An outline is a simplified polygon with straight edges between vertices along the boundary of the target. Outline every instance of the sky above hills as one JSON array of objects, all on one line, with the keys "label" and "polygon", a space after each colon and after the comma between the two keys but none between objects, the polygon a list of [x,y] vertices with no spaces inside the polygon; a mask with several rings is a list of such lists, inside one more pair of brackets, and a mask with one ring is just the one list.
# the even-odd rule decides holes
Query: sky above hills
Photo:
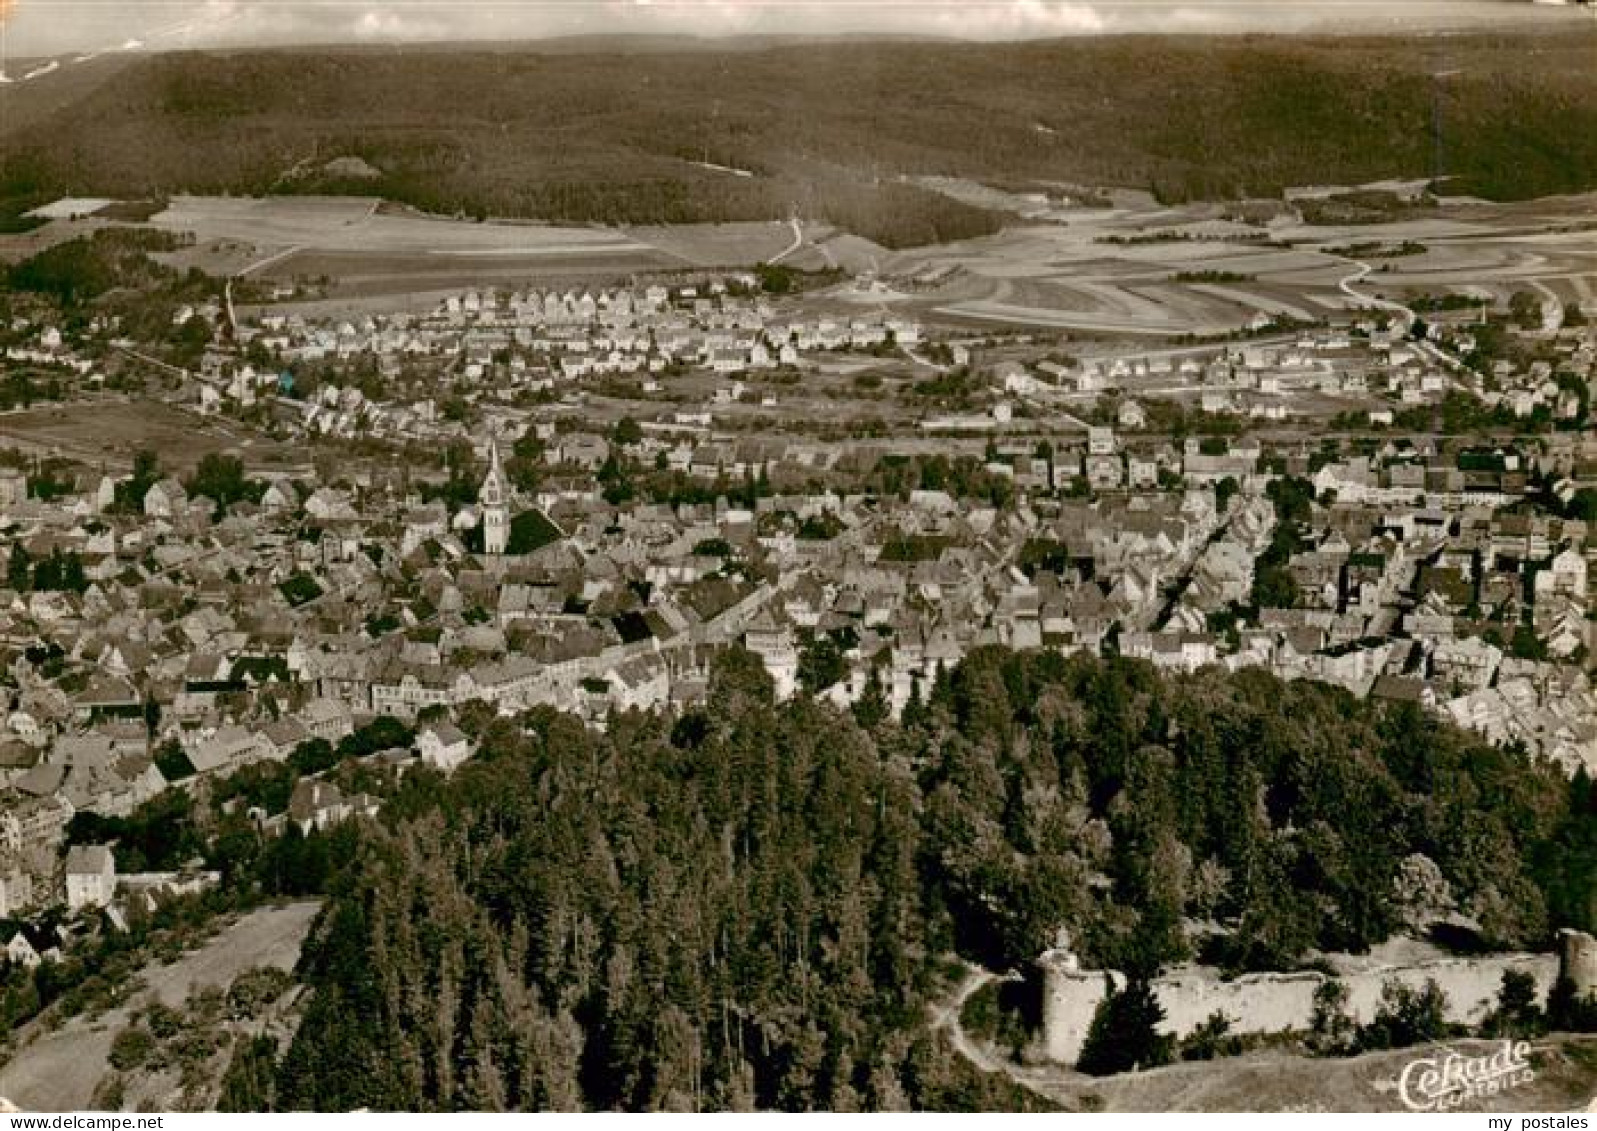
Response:
[{"label": "sky above hills", "polygon": [[506,40],[587,34],[788,35],[868,33],[912,34],[979,39],[1008,39],[1124,32],[1368,32],[1456,28],[1510,21],[1568,18],[1569,13],[1516,0],[1067,0],[385,0],[0,0],[0,51],[8,58],[121,50],[159,50],[188,47],[312,43],[409,43],[451,40]]}]

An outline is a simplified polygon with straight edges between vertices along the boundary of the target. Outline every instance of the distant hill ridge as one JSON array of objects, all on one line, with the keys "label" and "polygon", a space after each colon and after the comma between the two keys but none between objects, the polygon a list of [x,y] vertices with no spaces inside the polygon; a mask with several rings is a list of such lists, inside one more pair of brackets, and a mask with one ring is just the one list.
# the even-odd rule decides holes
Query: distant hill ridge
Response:
[{"label": "distant hill ridge", "polygon": [[[999,45],[935,42],[815,42],[707,51],[702,44],[644,51],[608,46],[511,49],[208,51],[153,56],[123,63],[44,106],[40,90],[1,89],[0,196],[15,201],[68,192],[126,196],[182,192],[287,192],[286,172],[355,156],[382,173],[342,183],[335,173],[293,178],[292,191],[377,193],[431,210],[609,222],[664,222],[816,215],[894,245],[960,237],[995,229],[997,217],[895,181],[900,175],[937,174],[1151,188],[1168,200],[1277,194],[1286,185],[1430,176],[1438,160],[1452,190],[1506,200],[1597,188],[1597,28],[1559,34],[1521,33],[1370,39],[1116,37]],[[731,176],[693,162],[755,171],[753,178]]]}]

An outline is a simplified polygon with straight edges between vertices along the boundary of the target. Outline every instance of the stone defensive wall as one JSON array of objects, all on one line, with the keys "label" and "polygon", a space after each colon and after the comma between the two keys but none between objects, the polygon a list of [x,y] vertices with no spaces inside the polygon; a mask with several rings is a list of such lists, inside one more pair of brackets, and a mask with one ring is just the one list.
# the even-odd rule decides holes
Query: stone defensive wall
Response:
[{"label": "stone defensive wall", "polygon": [[[1376,1015],[1385,983],[1395,980],[1417,989],[1433,979],[1446,996],[1448,1021],[1476,1025],[1494,1007],[1504,972],[1521,971],[1530,975],[1543,1002],[1560,974],[1571,979],[1580,995],[1597,993],[1597,940],[1579,932],[1565,931],[1560,953],[1514,953],[1434,959],[1407,964],[1349,968],[1335,977],[1348,988],[1347,1012],[1362,1025]],[[1217,1011],[1228,1017],[1235,1033],[1266,1033],[1309,1029],[1315,991],[1332,976],[1315,971],[1249,974],[1225,981],[1214,968],[1188,965],[1154,979],[1152,986],[1166,1017],[1160,1029],[1179,1038],[1188,1035]],[[1072,1065],[1078,1058],[1095,1012],[1111,984],[1122,987],[1126,979],[1119,972],[1081,969],[1073,953],[1052,949],[1038,960],[1044,971],[1043,1029],[1039,1051],[1047,1060]]]}]

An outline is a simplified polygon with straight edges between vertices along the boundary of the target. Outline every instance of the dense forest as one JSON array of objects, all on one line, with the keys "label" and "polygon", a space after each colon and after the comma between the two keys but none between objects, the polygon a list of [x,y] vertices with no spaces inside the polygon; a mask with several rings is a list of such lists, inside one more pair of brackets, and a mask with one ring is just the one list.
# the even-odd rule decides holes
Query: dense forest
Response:
[{"label": "dense forest", "polygon": [[74,75],[72,90],[50,102],[48,83],[0,92],[9,123],[0,198],[23,201],[68,191],[159,196],[171,192],[346,192],[384,196],[432,210],[614,223],[784,218],[797,209],[896,247],[992,232],[1002,218],[899,180],[944,173],[1017,186],[1046,182],[1149,188],[1167,200],[1277,194],[1286,186],[1449,174],[1449,191],[1514,199],[1597,187],[1597,79],[1590,61],[1596,31],[1568,28],[1561,34],[1480,34],[1417,39],[1103,38],[1012,44],[828,42],[717,51],[668,49],[606,55],[600,40],[588,51],[480,50],[171,53]]},{"label": "dense forest", "polygon": [[998,969],[1023,968],[1067,926],[1088,964],[1147,974],[1192,954],[1190,922],[1218,925],[1205,956],[1233,970],[1295,967],[1319,948],[1356,950],[1454,911],[1477,923],[1483,945],[1544,947],[1556,925],[1597,926],[1597,823],[1591,782],[1489,747],[1415,710],[1357,701],[1335,687],[1213,672],[1166,680],[1143,663],[981,649],[914,699],[900,724],[871,693],[850,713],[804,697],[778,704],[760,662],[738,648],[719,657],[706,704],[683,715],[616,715],[602,734],[547,708],[511,720],[471,713],[483,752],[448,780],[411,774],[389,794],[382,819],[336,850],[344,865],[323,872],[330,897],[300,962],[309,993],[302,1026],[286,1050],[253,1049],[228,1086],[240,1106],[288,1108],[964,1108],[1020,1105],[927,1032],[927,1006],[948,988],[953,955]]}]

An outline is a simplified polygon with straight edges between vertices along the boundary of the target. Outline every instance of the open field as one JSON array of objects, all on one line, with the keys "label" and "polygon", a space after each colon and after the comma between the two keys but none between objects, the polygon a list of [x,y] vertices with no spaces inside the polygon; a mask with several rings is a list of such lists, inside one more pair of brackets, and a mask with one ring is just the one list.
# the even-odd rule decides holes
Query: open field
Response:
[{"label": "open field", "polygon": [[[246,271],[265,279],[329,278],[339,299],[495,285],[550,284],[579,279],[624,279],[635,274],[695,267],[716,268],[746,267],[778,257],[794,240],[787,222],[674,225],[625,229],[449,219],[384,207],[376,199],[328,197],[215,198],[181,197],[151,221],[152,226],[193,234],[197,244],[171,257],[209,270]],[[839,236],[830,228],[807,229],[805,244]]]},{"label": "open field", "polygon": [[331,279],[330,294],[344,299],[407,294],[418,291],[450,292],[485,286],[560,285],[573,280],[625,280],[638,273],[676,269],[685,266],[679,260],[642,247],[636,251],[603,249],[592,253],[570,254],[548,253],[486,256],[473,254],[425,253],[401,254],[314,251],[294,252],[255,273],[258,278],[287,282],[307,278]]},{"label": "open field", "polygon": [[[782,258],[800,268],[818,269],[843,263],[860,268],[886,254],[880,247],[825,225],[805,224],[796,251],[792,224],[780,221],[673,225],[608,229],[393,217],[376,211],[359,217],[333,212],[318,226],[296,217],[285,224],[278,210],[285,197],[254,202],[267,221],[257,229],[246,223],[226,226],[234,236],[252,230],[262,249],[281,247],[281,254],[253,273],[266,279],[330,278],[337,297],[346,298],[490,285],[558,285],[562,280],[627,278],[642,273],[691,269],[737,269]],[[202,235],[216,235],[218,226],[207,219],[191,230]],[[160,223],[182,224],[181,214]],[[290,197],[286,213],[296,212]]]},{"label": "open field", "polygon": [[1430,242],[1427,254],[1394,261],[1378,281],[1383,288],[1442,293],[1487,293],[1501,299],[1516,290],[1546,288],[1562,302],[1592,303],[1597,297],[1597,230],[1527,236],[1488,236]]},{"label": "open field", "polygon": [[[807,269],[838,268],[902,279],[949,266],[957,268],[941,286],[917,294],[886,292],[879,300],[848,283],[834,296],[848,304],[886,304],[926,319],[964,325],[1143,335],[1218,334],[1237,330],[1261,313],[1308,320],[1341,314],[1350,300],[1338,286],[1355,268],[1337,249],[1361,243],[1422,243],[1422,253],[1377,260],[1367,290],[1394,295],[1466,290],[1505,297],[1520,288],[1544,286],[1568,302],[1597,300],[1597,231],[1568,224],[1560,207],[1466,205],[1445,209],[1435,218],[1382,225],[1253,227],[1215,220],[1214,207],[1142,205],[1074,213],[1068,222],[1018,221],[993,236],[895,252],[824,225],[804,224],[796,249],[789,223],[694,225],[628,229],[611,242],[603,230],[578,230],[586,242],[576,254],[557,228],[487,225],[522,237],[491,256],[477,250],[484,224],[430,220],[424,231],[434,246],[423,251],[337,250],[360,237],[361,219],[331,221],[320,244],[305,243],[258,272],[266,278],[329,276],[337,300],[487,285],[553,285],[580,278],[625,281],[637,273],[699,265],[744,266],[787,252],[782,261]],[[1110,243],[1166,231],[1195,233],[1194,238]],[[412,237],[379,233],[376,245]]]},{"label": "open field", "polygon": [[196,268],[209,275],[220,277],[232,276],[251,269],[262,260],[261,252],[252,244],[226,239],[215,239],[191,244],[170,252],[155,253],[154,258],[181,271]]},{"label": "open field", "polygon": [[27,1111],[71,1111],[87,1109],[96,1085],[106,1073],[112,1040],[136,1011],[155,999],[172,1006],[180,1005],[192,989],[203,986],[227,987],[243,970],[256,966],[271,966],[290,971],[297,961],[303,939],[319,908],[318,903],[308,902],[252,911],[199,948],[169,965],[151,965],[142,972],[145,988],[124,1006],[96,1018],[75,1017],[56,1031],[42,1034],[23,1047],[0,1070],[0,1093]]},{"label": "open field", "polygon": [[[1369,264],[1356,293],[1397,299],[1423,294],[1461,293],[1500,300],[1526,288],[1568,303],[1597,303],[1597,198],[1585,196],[1502,205],[1465,202],[1434,206],[1425,217],[1378,224],[1312,225],[1290,221],[1250,224],[1227,218],[1219,204],[1166,205],[1120,193],[1115,207],[1067,210],[1061,220],[1012,218],[997,234],[895,251],[828,224],[809,220],[616,228],[445,219],[394,208],[368,197],[177,198],[150,225],[191,234],[196,242],[163,258],[179,265],[276,281],[324,280],[329,310],[417,308],[418,300],[468,288],[630,284],[649,274],[694,269],[734,269],[776,259],[800,269],[837,271],[881,279],[879,290],[854,281],[804,300],[817,308],[836,297],[840,308],[874,305],[952,326],[1141,336],[1214,335],[1237,331],[1262,314],[1307,321],[1342,315],[1362,301],[1343,285]],[[55,221],[33,232],[0,238],[0,257],[13,258],[102,226],[102,220]],[[964,193],[963,183],[943,178],[937,184]]]},{"label": "open field", "polygon": [[[1526,288],[1566,303],[1597,303],[1597,194],[1500,204],[1464,200],[1400,209],[1394,222],[1311,225],[1284,214],[1282,202],[1161,204],[1145,194],[1114,192],[1111,207],[1053,209],[1045,219],[1010,211],[1002,229],[990,235],[893,250],[832,224],[812,219],[621,227],[559,225],[508,220],[481,222],[428,215],[372,197],[178,197],[148,225],[190,235],[194,242],[162,257],[175,265],[288,283],[316,279],[331,310],[418,309],[418,301],[469,288],[628,285],[661,272],[738,269],[777,259],[793,267],[865,276],[803,300],[818,309],[835,297],[840,309],[874,305],[926,321],[964,327],[1144,336],[1219,335],[1238,331],[1263,314],[1307,321],[1344,315],[1366,297],[1461,293],[1501,301]],[[17,258],[105,224],[103,220],[54,221],[35,231],[0,238],[0,258]],[[1024,199],[957,178],[923,178],[924,191],[1014,202]]]},{"label": "open field", "polygon": [[707,267],[746,266],[774,259],[793,243],[792,228],[786,221],[772,221],[632,227],[625,229],[628,235],[639,242],[679,259],[688,265]]},{"label": "open field", "polygon": [[[1241,327],[1260,310],[1309,318],[1303,304],[1306,294],[1334,292],[1337,279],[1348,271],[1339,260],[1232,244],[1162,244],[1120,248],[1096,243],[1090,234],[1048,225],[1008,231],[1001,237],[896,257],[889,268],[909,274],[939,263],[953,262],[962,269],[956,280],[926,296],[935,314],[962,319],[1093,332],[1153,334],[1224,333]],[[1250,277],[1248,281],[1216,285],[1172,281],[1174,273],[1221,270]],[[1287,287],[1271,280],[1270,271],[1285,269],[1308,274]]]},{"label": "open field", "polygon": [[[1066,222],[1019,221],[998,235],[894,253],[881,266],[890,280],[955,268],[938,287],[916,293],[905,305],[927,317],[966,324],[1072,330],[1083,333],[1157,335],[1225,333],[1240,328],[1261,312],[1309,321],[1345,312],[1351,300],[1339,286],[1358,266],[1342,249],[1362,244],[1422,246],[1417,254],[1374,258],[1363,291],[1397,297],[1427,293],[1471,293],[1505,299],[1516,290],[1530,289],[1571,302],[1597,302],[1597,231],[1576,219],[1597,212],[1597,201],[1585,197],[1511,205],[1459,205],[1442,208],[1434,218],[1379,224],[1316,227],[1302,224],[1256,227],[1214,222],[1212,206],[1119,208],[1073,213]],[[1150,233],[1186,233],[1189,237],[1146,240]]]},{"label": "open field", "polygon": [[306,246],[332,252],[477,255],[496,256],[574,255],[640,250],[646,246],[613,229],[491,222],[474,223],[417,214],[406,215],[380,210],[377,198],[276,196],[256,198],[183,197],[174,198],[168,208],[152,218],[151,226],[193,233],[199,240],[228,239],[250,242],[264,248]]},{"label": "open field", "polygon": [[[1309,251],[1211,238],[1121,245],[1104,241],[1171,229],[1227,234],[1237,226],[1209,224],[1205,206],[1178,210],[1155,208],[1099,210],[1075,216],[1067,223],[1031,222],[1009,227],[1001,235],[897,253],[882,266],[890,275],[909,277],[951,266],[959,269],[947,283],[918,297],[932,314],[964,321],[1073,330],[1087,333],[1214,334],[1238,329],[1261,310],[1310,317],[1303,304],[1316,292],[1331,294],[1348,270],[1343,260]],[[1221,287],[1174,281],[1176,273],[1222,272],[1247,278]]]},{"label": "open field", "polygon": [[[1124,196],[1117,207],[1070,211],[1067,220],[1014,220],[998,234],[895,252],[824,223],[794,221],[613,228],[451,220],[392,210],[369,198],[180,198],[151,224],[192,234],[197,242],[165,258],[182,265],[279,281],[326,280],[327,310],[415,309],[466,288],[628,284],[647,274],[692,269],[734,269],[777,258],[800,269],[834,269],[883,279],[880,290],[851,282],[804,300],[819,308],[835,297],[840,309],[874,305],[949,325],[1140,336],[1213,335],[1237,331],[1262,313],[1307,321],[1344,314],[1355,300],[1342,286],[1360,267],[1349,251],[1374,246],[1360,293],[1394,298],[1431,293],[1465,293],[1502,300],[1525,288],[1566,302],[1597,303],[1597,199],[1583,197],[1505,205],[1465,203],[1442,206],[1425,218],[1361,225],[1244,224],[1222,218],[1220,206],[1200,204],[1172,207]],[[0,239],[0,251],[37,248],[102,224],[92,221],[57,221],[33,232]],[[943,281],[926,290],[911,281],[940,273]],[[1402,246],[1411,253],[1382,256],[1380,249]]]},{"label": "open field", "polygon": [[251,470],[287,470],[303,461],[300,452],[244,432],[224,421],[203,417],[152,399],[105,401],[0,414],[0,444],[43,455],[55,454],[76,459],[90,466],[124,471],[131,467],[134,453],[144,448],[157,452],[165,469],[179,471],[191,469],[207,454],[226,451],[239,455]]}]

